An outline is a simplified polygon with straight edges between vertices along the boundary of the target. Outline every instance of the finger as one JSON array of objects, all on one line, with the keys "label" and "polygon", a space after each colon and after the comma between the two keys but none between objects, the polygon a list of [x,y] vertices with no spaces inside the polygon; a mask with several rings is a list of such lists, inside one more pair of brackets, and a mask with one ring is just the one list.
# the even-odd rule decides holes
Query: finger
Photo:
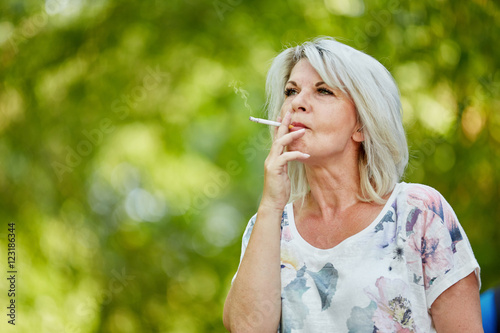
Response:
[{"label": "finger", "polygon": [[295,140],[299,138],[304,135],[305,131],[305,129],[301,129],[301,130],[288,133],[278,138],[277,137],[273,143],[272,143],[270,151],[269,156],[276,156],[282,154],[286,146],[293,142]]},{"label": "finger", "polygon": [[278,137],[280,137],[284,135],[289,132],[289,130],[288,126],[290,125],[291,119],[291,113],[292,112],[288,111],[281,122],[281,126],[279,126],[278,133]]},{"label": "finger", "polygon": [[[274,140],[277,136],[278,130],[279,130],[279,126],[278,126],[274,128],[274,134],[273,138]],[[281,122],[282,120],[282,119],[279,115],[276,120],[277,122]]]},{"label": "finger", "polygon": [[276,162],[279,166],[283,166],[287,165],[288,162],[299,160],[304,160],[308,159],[311,155],[298,151],[295,151],[291,152],[286,152],[280,155],[277,160]]},{"label": "finger", "polygon": [[283,147],[288,145],[294,141],[295,140],[301,137],[305,134],[306,129],[302,129],[297,131],[287,133],[281,137],[276,139],[273,145],[275,144]]},{"label": "finger", "polygon": [[301,129],[301,130],[293,132],[287,133],[284,135],[276,139],[275,140],[272,144],[270,152],[270,155],[275,154],[279,155],[280,154],[285,150],[285,147],[297,139],[304,135],[305,131],[305,129]]},{"label": "finger", "polygon": [[265,165],[266,173],[269,172],[272,174],[276,174],[278,175],[285,174],[288,166],[288,162],[295,161],[302,161],[308,159],[311,155],[298,151],[291,152],[286,152],[280,155],[276,158],[271,160],[266,160]]}]

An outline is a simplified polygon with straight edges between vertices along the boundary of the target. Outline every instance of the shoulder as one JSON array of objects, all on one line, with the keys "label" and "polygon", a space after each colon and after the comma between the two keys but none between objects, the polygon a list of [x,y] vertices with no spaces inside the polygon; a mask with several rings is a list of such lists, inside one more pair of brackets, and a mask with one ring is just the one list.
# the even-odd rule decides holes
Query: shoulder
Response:
[{"label": "shoulder", "polygon": [[401,188],[398,195],[399,196],[403,195],[404,196],[415,198],[419,198],[423,200],[440,200],[443,198],[440,192],[433,188],[427,185],[415,183],[403,183],[405,182],[399,184]]},{"label": "shoulder", "polygon": [[440,236],[451,239],[452,244],[451,248],[455,251],[455,244],[464,238],[464,233],[456,215],[454,211],[450,205],[440,193],[432,187],[420,184],[411,184],[401,183],[402,187],[399,192],[397,200],[393,206],[396,209],[398,218],[402,219],[407,233],[410,234],[419,231],[423,234]]},{"label": "shoulder", "polygon": [[429,186],[420,184],[411,184],[402,183],[403,187],[398,195],[397,205],[398,214],[405,223],[405,229],[408,234],[418,233],[434,238],[444,238],[449,239],[451,249],[455,254],[455,244],[464,239],[464,232],[453,209],[443,196],[435,189]]},{"label": "shoulder", "polygon": [[429,186],[421,184],[411,183],[401,183],[397,198],[397,207],[405,207],[410,210],[427,211],[431,211],[438,215],[442,219],[444,220],[446,213],[452,212],[451,207],[439,191]]}]

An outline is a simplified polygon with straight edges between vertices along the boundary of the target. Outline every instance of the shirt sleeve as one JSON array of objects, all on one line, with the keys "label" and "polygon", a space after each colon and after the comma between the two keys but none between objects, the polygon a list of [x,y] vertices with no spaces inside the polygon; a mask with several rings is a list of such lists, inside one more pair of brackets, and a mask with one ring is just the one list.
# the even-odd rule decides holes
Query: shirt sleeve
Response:
[{"label": "shirt sleeve", "polygon": [[[249,221],[247,225],[243,234],[242,241],[241,252],[239,264],[240,262],[240,265],[249,242],[250,236],[251,234],[256,220],[257,214],[255,214]],[[238,272],[238,270],[233,277],[231,283],[232,284]],[[239,271],[239,267],[238,265],[238,269]]]},{"label": "shirt sleeve", "polygon": [[[442,275],[438,275],[428,289],[427,292],[428,307],[430,307],[437,297],[447,289],[473,272],[475,273],[478,283],[479,290],[481,286],[480,273],[480,267],[474,255],[472,248],[464,230],[460,224],[456,215],[452,208],[444,198],[440,196],[443,213],[442,219],[439,225],[439,230],[437,233],[447,247],[447,251],[452,255],[447,256],[446,269]],[[435,278],[432,276],[425,277],[430,281]]]},{"label": "shirt sleeve", "polygon": [[414,207],[411,212],[411,225],[410,229],[411,235],[408,240],[420,257],[422,277],[416,276],[415,281],[419,281],[425,289],[428,310],[436,299],[440,295],[447,289],[473,272],[475,273],[480,287],[480,269],[469,241],[455,213],[449,204],[439,192],[427,186],[419,185],[408,195],[409,204]]}]

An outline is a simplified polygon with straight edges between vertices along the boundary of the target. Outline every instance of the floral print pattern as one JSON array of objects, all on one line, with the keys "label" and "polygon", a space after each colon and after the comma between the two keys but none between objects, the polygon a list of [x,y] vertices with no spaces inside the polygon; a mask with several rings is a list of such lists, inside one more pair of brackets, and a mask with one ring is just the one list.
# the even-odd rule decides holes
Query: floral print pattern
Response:
[{"label": "floral print pattern", "polygon": [[442,276],[452,269],[453,265],[455,264],[453,255],[456,251],[456,244],[463,239],[454,213],[448,205],[443,205],[443,200],[438,192],[428,187],[418,186],[408,197],[408,204],[413,207],[408,215],[406,223],[406,233],[408,237],[408,248],[416,254],[413,260],[408,262],[414,275],[414,282],[423,285],[427,290],[438,277]]},{"label": "floral print pattern", "polygon": [[414,274],[418,283],[422,280],[425,288],[428,289],[435,279],[443,275],[453,267],[453,254],[451,238],[445,232],[447,231],[439,217],[433,213],[427,211],[419,214],[418,221],[414,224],[407,241],[409,250],[415,253],[414,259],[408,261],[410,268]]},{"label": "floral print pattern", "polygon": [[356,306],[352,309],[350,318],[346,321],[350,333],[373,332],[385,332],[414,333],[418,332],[413,315],[411,302],[402,295],[408,294],[408,285],[403,281],[399,279],[391,280],[381,276],[375,283],[376,289],[374,292],[368,288],[365,291],[371,301],[368,307],[362,308]]},{"label": "floral print pattern", "polygon": [[310,309],[301,300],[302,296],[310,287],[306,287],[306,273],[310,276],[316,288],[321,300],[321,311],[327,310],[330,306],[332,298],[335,294],[338,277],[338,273],[331,263],[327,263],[320,271],[316,272],[308,270],[305,265],[298,271],[295,279],[291,281],[288,285],[284,287],[282,295],[282,309],[283,321],[287,323],[284,328],[284,332],[289,332],[293,329],[303,328],[304,322]]},{"label": "floral print pattern", "polygon": [[384,277],[380,277],[375,284],[378,292],[374,293],[367,291],[367,293],[370,298],[377,306],[372,318],[374,323],[374,332],[399,332],[403,333],[417,332],[411,308],[411,302],[402,295],[408,295],[408,287],[405,282],[399,279],[390,280]]}]

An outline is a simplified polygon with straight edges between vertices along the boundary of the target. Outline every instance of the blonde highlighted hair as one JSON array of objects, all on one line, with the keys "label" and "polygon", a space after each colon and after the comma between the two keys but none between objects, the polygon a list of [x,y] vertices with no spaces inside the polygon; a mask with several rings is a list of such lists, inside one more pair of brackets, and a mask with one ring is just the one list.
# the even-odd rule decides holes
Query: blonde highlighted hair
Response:
[{"label": "blonde highlighted hair", "polygon": [[[358,120],[365,138],[361,146],[358,163],[361,189],[359,196],[362,201],[384,203],[383,197],[390,193],[403,174],[408,162],[408,147],[402,121],[400,97],[398,87],[388,70],[379,62],[367,54],[339,42],[330,37],[321,37],[284,50],[274,59],[267,76],[266,86],[268,118],[275,121],[280,113],[284,98],[285,85],[295,64],[302,59],[307,59],[328,86],[338,89],[349,96],[356,107]],[[290,201],[303,198],[309,190],[304,164],[294,161],[289,164],[288,170],[291,183]]]}]

